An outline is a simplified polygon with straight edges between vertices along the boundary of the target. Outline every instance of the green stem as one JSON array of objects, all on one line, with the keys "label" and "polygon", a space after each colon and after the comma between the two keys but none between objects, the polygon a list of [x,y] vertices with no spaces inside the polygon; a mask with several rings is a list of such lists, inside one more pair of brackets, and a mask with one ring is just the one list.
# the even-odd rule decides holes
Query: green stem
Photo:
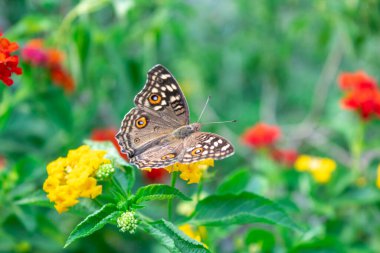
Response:
[{"label": "green stem", "polygon": [[[173,199],[169,199],[168,202],[168,220],[170,221],[172,220],[173,210]],[[172,172],[171,183],[171,187],[175,187],[176,181],[178,176],[178,172]]]},{"label": "green stem", "polygon": [[124,199],[128,199],[128,195],[123,189],[120,185],[118,181],[113,177],[111,177],[111,182],[120,193],[121,194],[126,198]]},{"label": "green stem", "polygon": [[355,173],[360,174],[363,172],[363,168],[361,168],[361,158],[363,150],[363,145],[364,141],[365,133],[366,122],[362,121],[360,121],[355,138],[353,141],[352,146],[352,168]]},{"label": "green stem", "polygon": [[104,206],[103,205],[99,200],[95,198],[95,199],[92,200],[100,207]]},{"label": "green stem", "polygon": [[197,188],[196,200],[197,204],[199,202],[201,193],[202,193],[204,180],[202,176],[200,179],[200,181]]}]

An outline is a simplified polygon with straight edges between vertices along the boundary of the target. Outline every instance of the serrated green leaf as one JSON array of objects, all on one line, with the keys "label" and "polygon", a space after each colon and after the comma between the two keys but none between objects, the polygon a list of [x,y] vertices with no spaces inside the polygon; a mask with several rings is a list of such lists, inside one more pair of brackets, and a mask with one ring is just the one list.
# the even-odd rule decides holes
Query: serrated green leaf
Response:
[{"label": "serrated green leaf", "polygon": [[237,224],[256,223],[256,222],[280,225],[282,226],[296,230],[300,230],[299,226],[294,223],[280,206],[270,200],[255,194],[247,192],[244,192],[239,194],[213,195],[206,198],[199,202],[193,214],[193,221],[199,224],[208,225],[225,226],[223,225]]},{"label": "serrated green leaf", "polygon": [[152,223],[142,222],[141,225],[143,229],[155,238],[164,246],[171,252],[176,253],[180,253],[184,252],[189,253],[204,253],[209,252],[202,243],[198,242],[199,241],[194,240],[186,235],[181,231],[173,224],[163,219]]},{"label": "serrated green leaf", "polygon": [[89,236],[96,231],[104,227],[108,223],[109,223],[114,219],[122,214],[122,212],[117,210],[115,204],[106,204],[100,209],[96,211],[88,216],[80,223],[74,229],[69,236],[64,247],[66,248],[68,246],[77,239]]},{"label": "serrated green leaf", "polygon": [[191,200],[190,198],[186,196],[176,188],[167,185],[161,184],[153,184],[139,188],[134,198],[134,203],[138,204],[145,201],[158,200],[173,199],[171,198],[177,197],[181,198],[183,200]]},{"label": "serrated green leaf", "polygon": [[227,176],[219,186],[216,193],[220,194],[235,193],[235,194],[245,190],[245,189],[248,184],[251,177],[250,171],[247,169],[242,169],[235,171]]}]

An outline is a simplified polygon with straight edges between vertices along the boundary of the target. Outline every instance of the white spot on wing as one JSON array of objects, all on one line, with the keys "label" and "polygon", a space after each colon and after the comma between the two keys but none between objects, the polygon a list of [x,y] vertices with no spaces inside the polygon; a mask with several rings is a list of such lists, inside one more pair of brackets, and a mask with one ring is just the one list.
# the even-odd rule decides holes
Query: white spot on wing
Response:
[{"label": "white spot on wing", "polygon": [[222,150],[220,151],[225,151],[232,145],[228,144],[226,145],[220,149]]},{"label": "white spot on wing", "polygon": [[169,91],[172,92],[173,92],[173,90],[169,85],[167,86],[166,86]]},{"label": "white spot on wing", "polygon": [[214,137],[210,137],[209,139],[204,142],[207,143],[211,143],[212,140],[216,138]]}]

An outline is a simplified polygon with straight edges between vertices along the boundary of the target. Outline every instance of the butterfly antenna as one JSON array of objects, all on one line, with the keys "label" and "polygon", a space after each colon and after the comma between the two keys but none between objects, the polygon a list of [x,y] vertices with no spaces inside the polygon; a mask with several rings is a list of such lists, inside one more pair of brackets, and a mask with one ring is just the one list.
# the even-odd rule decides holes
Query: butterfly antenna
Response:
[{"label": "butterfly antenna", "polygon": [[211,97],[212,96],[208,96],[208,97],[203,108],[199,117],[197,121],[198,123],[202,117],[205,110],[208,104]]},{"label": "butterfly antenna", "polygon": [[202,123],[202,125],[209,124],[214,124],[229,123],[235,123],[238,121],[236,120],[228,120],[230,121],[226,121],[212,122]]}]

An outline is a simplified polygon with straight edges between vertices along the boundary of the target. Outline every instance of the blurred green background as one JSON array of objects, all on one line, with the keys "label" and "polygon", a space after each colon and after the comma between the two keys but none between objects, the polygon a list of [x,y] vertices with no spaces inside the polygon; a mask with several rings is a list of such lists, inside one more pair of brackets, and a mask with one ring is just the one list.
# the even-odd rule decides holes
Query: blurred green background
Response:
[{"label": "blurred green background", "polygon": [[[0,0],[0,29],[6,37],[23,47],[32,38],[43,38],[48,46],[65,52],[64,66],[75,80],[75,90],[71,94],[53,84],[42,68],[34,67],[21,61],[24,73],[16,77],[14,86],[0,85],[0,155],[6,158],[9,173],[3,175],[0,209],[0,252],[60,252],[68,234],[78,221],[78,217],[72,214],[57,215],[53,209],[14,204],[15,200],[40,188],[46,176],[45,167],[48,162],[78,146],[97,128],[111,127],[118,128],[123,117],[133,106],[133,98],[145,83],[147,71],[156,64],[162,64],[170,70],[182,87],[190,107],[192,122],[197,119],[207,97],[212,97],[202,122],[236,119],[237,124],[209,125],[202,128],[227,137],[236,145],[237,155],[216,164],[213,179],[205,188],[212,192],[226,174],[236,169],[247,167],[254,171],[249,188],[263,195],[284,202],[293,201],[298,206],[288,207],[294,218],[311,229],[302,239],[302,245],[297,248],[288,235],[278,232],[276,246],[267,252],[358,252],[378,252],[380,248],[380,232],[379,195],[374,187],[357,191],[347,184],[343,186],[339,177],[323,187],[305,185],[305,181],[293,183],[300,176],[292,170],[282,171],[263,158],[252,159],[252,150],[242,145],[239,137],[244,130],[261,121],[281,126],[283,131],[282,146],[311,154],[331,157],[339,163],[337,175],[344,175],[350,172],[345,166],[349,140],[356,122],[352,113],[341,110],[339,100],[342,95],[336,83],[339,72],[362,69],[378,79],[380,66],[380,2],[376,0],[308,1],[296,0],[238,1],[113,0],[71,1],[37,0]],[[140,233],[133,236],[121,235],[116,229],[108,228],[71,246],[64,252],[166,252],[147,235]],[[375,151],[366,173],[369,184],[374,185],[380,134],[378,120],[368,125],[366,147]],[[247,247],[238,247],[241,234],[219,241],[219,252],[247,252]],[[334,206],[338,196],[344,198],[344,206]],[[194,186],[188,186],[189,192],[194,191]]]}]

